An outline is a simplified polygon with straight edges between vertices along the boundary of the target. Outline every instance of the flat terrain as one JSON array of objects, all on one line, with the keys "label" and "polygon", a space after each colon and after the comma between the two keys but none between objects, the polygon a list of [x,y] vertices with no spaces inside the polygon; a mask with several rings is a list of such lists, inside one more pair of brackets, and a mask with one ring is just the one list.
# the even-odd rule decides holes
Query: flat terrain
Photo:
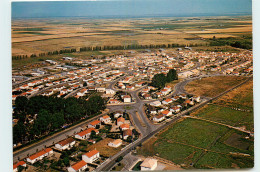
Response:
[{"label": "flat terrain", "polygon": [[[206,121],[198,119],[186,118],[174,124],[170,127],[156,136],[144,143],[142,147],[138,149],[138,153],[147,156],[156,155],[171,161],[182,166],[184,168],[190,169],[195,168],[204,169],[228,169],[251,168],[254,166],[254,139],[251,137],[247,138],[248,134],[237,130],[228,128],[226,125],[243,128],[249,131],[253,131],[253,114],[252,110],[253,104],[253,99],[252,81],[249,82],[221,97],[211,104],[207,105],[191,114],[189,115],[208,120],[210,121]],[[249,109],[242,109],[246,107]]]},{"label": "flat terrain", "polygon": [[209,43],[206,38],[212,38],[216,35],[216,38],[241,37],[244,35],[252,35],[252,17],[242,16],[240,17],[207,17],[179,18],[175,17],[167,18],[152,18],[130,19],[97,19],[99,20],[91,19],[37,19],[15,20],[12,21],[12,55],[26,55],[44,53],[57,50],[74,48],[79,49],[80,47],[93,46],[118,45],[128,45],[173,44],[171,43],[188,45],[191,44],[197,44],[206,45]]},{"label": "flat terrain", "polygon": [[216,76],[214,77],[209,77],[196,80],[193,81],[189,83],[185,86],[185,90],[189,93],[199,96],[214,97],[228,89],[233,87],[245,80],[245,77],[231,76]]},{"label": "flat terrain", "polygon": [[122,146],[117,147],[119,148],[115,148],[108,146],[109,141],[110,142],[114,140],[113,139],[107,138],[105,139],[100,141],[92,145],[88,146],[86,150],[89,151],[94,150],[92,149],[97,149],[100,153],[103,156],[108,157],[112,156],[118,152],[122,149]]},{"label": "flat terrain", "polygon": [[[253,167],[253,140],[247,140],[243,138],[248,135],[245,134],[221,125],[216,124],[195,119],[190,119],[188,118],[183,121],[176,124],[171,127],[166,131],[162,133],[154,139],[152,139],[143,145],[138,151],[138,153],[148,156],[154,154],[180,165],[184,168],[196,168],[217,169],[224,168],[228,169],[237,167],[238,168],[248,168]],[[249,154],[251,155],[249,157],[239,156],[237,157],[229,152],[233,152]],[[241,139],[234,139],[233,141],[229,141],[235,132]]]}]

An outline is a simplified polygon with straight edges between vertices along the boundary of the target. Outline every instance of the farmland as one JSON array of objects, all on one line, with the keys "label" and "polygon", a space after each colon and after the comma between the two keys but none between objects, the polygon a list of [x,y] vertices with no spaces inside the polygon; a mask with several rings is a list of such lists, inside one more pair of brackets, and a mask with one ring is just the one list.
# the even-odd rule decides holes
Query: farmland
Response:
[{"label": "farmland", "polygon": [[[155,154],[161,157],[171,161],[180,165],[184,168],[190,169],[197,168],[213,169],[228,168],[249,168],[253,166],[252,160],[253,152],[253,140],[234,140],[231,145],[227,143],[232,134],[236,133],[241,139],[248,135],[241,132],[219,125],[203,121],[188,118],[183,121],[176,124],[171,127],[166,131],[158,135],[153,143],[147,142],[142,147],[138,149],[138,153],[146,155],[150,155]],[[235,152],[249,154],[251,155],[249,157],[239,156],[231,154],[230,152]],[[242,148],[236,145],[243,145],[247,143],[247,146]],[[244,163],[246,161],[250,162],[252,163]],[[154,151],[149,151],[152,149]]]},{"label": "farmland", "polygon": [[253,82],[249,80],[249,82],[235,89],[200,109],[190,114],[190,116],[194,116],[198,119],[190,118],[185,118],[179,121],[146,142],[138,149],[138,153],[147,156],[156,155],[171,161],[182,166],[183,168],[190,169],[229,169],[252,168],[254,165],[254,138],[250,136],[246,133],[226,126],[228,125],[241,128],[248,131],[253,132],[253,99]]},{"label": "farmland", "polygon": [[216,96],[221,93],[228,89],[233,87],[245,80],[247,78],[236,76],[214,76],[216,77],[211,77],[203,78],[199,80],[195,80],[191,82],[186,85],[185,90],[189,93],[194,94],[200,96],[212,97]]},{"label": "farmland", "polygon": [[238,38],[247,35],[252,35],[252,26],[251,17],[244,16],[246,17],[212,17],[190,18],[166,18],[154,19],[150,18],[132,19],[97,19],[57,19],[41,20],[37,19],[15,20],[12,21],[12,55],[26,55],[44,53],[52,51],[70,48],[76,48],[78,51],[80,47],[93,46],[122,45],[128,45],[173,44],[171,43],[189,45],[193,44],[200,45],[208,45],[209,43],[208,39],[213,37],[220,38],[234,37]]}]

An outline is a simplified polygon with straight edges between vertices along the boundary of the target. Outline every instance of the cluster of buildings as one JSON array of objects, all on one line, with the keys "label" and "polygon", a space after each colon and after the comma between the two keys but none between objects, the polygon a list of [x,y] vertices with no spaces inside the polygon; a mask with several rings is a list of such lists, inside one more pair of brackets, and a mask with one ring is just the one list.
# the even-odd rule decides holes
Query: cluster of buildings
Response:
[{"label": "cluster of buildings", "polygon": [[186,109],[190,107],[195,105],[195,104],[200,102],[201,100],[199,96],[189,96],[184,94],[180,94],[180,95],[173,96],[169,98],[165,98],[164,100],[160,101],[158,100],[150,103],[146,105],[146,111],[148,118],[155,122],[156,123],[161,122],[170,117],[180,112],[184,109]]},{"label": "cluster of buildings", "polygon": [[[68,150],[75,146],[78,146],[81,139],[82,140],[87,141],[92,144],[96,144],[95,138],[91,138],[91,134],[95,131],[95,135],[102,134],[99,130],[107,125],[111,125],[111,132],[121,132],[121,138],[116,139],[112,139],[108,144],[109,147],[116,148],[120,147],[125,139],[126,141],[128,137],[133,135],[131,131],[135,128],[131,124],[131,122],[123,117],[124,116],[122,112],[115,112],[111,114],[109,114],[113,116],[113,121],[109,115],[105,115],[102,116],[98,119],[91,122],[87,124],[85,129],[82,128],[80,132],[76,133],[73,137],[69,137],[56,143],[52,146],[39,151],[34,154],[29,156],[23,160],[16,162],[13,166],[13,171],[16,172],[18,171],[18,167],[21,166],[25,167],[28,165],[32,165],[38,161],[40,161],[46,158],[50,158],[56,151],[60,152]],[[100,152],[95,149],[81,155],[83,159],[70,165],[67,169],[69,172],[84,171],[89,166],[87,165],[96,161],[100,158]]]}]

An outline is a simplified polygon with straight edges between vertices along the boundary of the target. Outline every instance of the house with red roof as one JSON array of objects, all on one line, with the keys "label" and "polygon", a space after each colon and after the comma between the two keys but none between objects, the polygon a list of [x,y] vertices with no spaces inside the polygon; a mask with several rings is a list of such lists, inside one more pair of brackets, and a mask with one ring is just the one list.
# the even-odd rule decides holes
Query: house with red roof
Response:
[{"label": "house with red roof", "polygon": [[168,116],[172,115],[172,112],[168,110],[164,110],[161,112],[164,116]]},{"label": "house with red roof", "polygon": [[117,120],[117,126],[119,126],[125,123],[125,119],[123,117],[119,117]]},{"label": "house with red roof", "polygon": [[122,124],[121,123],[120,128],[122,131],[129,129],[130,129],[130,125],[128,124]]},{"label": "house with red roof", "polygon": [[41,160],[45,157],[51,154],[53,154],[53,150],[51,148],[47,148],[43,150],[32,155],[26,159],[28,163],[29,161],[32,165],[33,164],[37,161]]},{"label": "house with red roof", "polygon": [[162,114],[158,114],[160,115],[157,115],[153,117],[153,121],[158,122],[159,122],[165,119],[165,116]]},{"label": "house with red roof", "polygon": [[86,162],[89,163],[91,163],[97,160],[100,156],[99,151],[98,152],[95,148],[94,150],[88,152],[82,155],[82,159]]},{"label": "house with red roof", "polygon": [[101,121],[97,120],[93,121],[92,122],[88,124],[88,128],[95,128],[99,125],[101,125]]},{"label": "house with red roof", "polygon": [[18,172],[18,167],[21,166],[26,167],[26,163],[24,161],[20,161],[14,164],[13,165],[13,172]]},{"label": "house with red roof", "polygon": [[132,130],[128,129],[126,130],[124,130],[123,133],[123,139],[125,139],[125,140],[130,136],[132,136]]},{"label": "house with red roof", "polygon": [[91,131],[95,131],[97,135],[99,132],[99,131],[93,128],[89,128],[80,132],[75,135],[75,138],[82,140],[88,139],[90,137],[91,133]]},{"label": "house with red roof", "polygon": [[71,166],[67,169],[68,171],[69,172],[81,172],[85,171],[86,167],[87,169],[87,164],[84,160],[80,160],[82,161],[77,162]]},{"label": "house with red roof", "polygon": [[55,148],[59,149],[60,150],[64,150],[68,149],[68,150],[75,145],[76,141],[72,138],[71,137],[66,139],[65,139],[61,141],[56,144],[55,143]]},{"label": "house with red roof", "polygon": [[167,105],[168,104],[172,103],[174,101],[171,99],[165,99],[167,100],[163,100],[162,103],[163,104]]},{"label": "house with red roof", "polygon": [[106,124],[110,123],[111,122],[111,118],[107,115],[103,116],[100,118],[100,121]]}]

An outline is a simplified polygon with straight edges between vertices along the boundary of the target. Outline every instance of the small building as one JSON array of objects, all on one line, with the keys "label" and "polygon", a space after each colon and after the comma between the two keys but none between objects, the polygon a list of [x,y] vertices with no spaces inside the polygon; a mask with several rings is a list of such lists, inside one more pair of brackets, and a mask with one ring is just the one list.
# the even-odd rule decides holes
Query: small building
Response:
[{"label": "small building", "polygon": [[107,115],[106,115],[102,117],[101,116],[100,121],[106,124],[110,123],[111,122],[111,118]]},{"label": "small building", "polygon": [[13,165],[13,172],[18,172],[18,167],[21,166],[26,167],[26,163],[24,161],[20,161],[14,164]]},{"label": "small building", "polygon": [[167,105],[168,104],[172,103],[174,101],[171,99],[165,99],[167,100],[163,100],[162,103],[163,104]]},{"label": "small building", "polygon": [[72,137],[68,138],[59,142],[56,144],[55,145],[56,148],[60,150],[64,150],[68,149],[68,150],[75,145],[76,141],[72,138],[70,138]]},{"label": "small building", "polygon": [[159,115],[155,115],[153,118],[153,121],[158,122],[160,122],[164,120],[165,118],[166,117],[162,114],[157,114]]},{"label": "small building", "polygon": [[122,145],[122,140],[121,139],[117,139],[113,141],[108,143],[108,146],[116,148]]},{"label": "small building", "polygon": [[99,151],[98,152],[95,148],[95,150],[90,151],[82,155],[82,158],[85,162],[90,163],[91,163],[97,160],[100,156]]},{"label": "small building", "polygon": [[158,101],[151,102],[150,105],[152,106],[156,106],[156,107],[161,105],[161,102],[157,100]]},{"label": "small building", "polygon": [[141,166],[141,171],[144,171],[155,170],[157,166],[157,160],[156,159],[146,158],[142,163],[140,166]]},{"label": "small building", "polygon": [[74,164],[67,169],[68,171],[69,172],[81,172],[85,171],[85,170],[87,167],[87,163],[83,160],[80,161]]},{"label": "small building", "polygon": [[164,116],[171,116],[172,114],[172,112],[168,110],[165,110],[161,112]]},{"label": "small building", "polygon": [[97,120],[93,121],[92,122],[88,124],[88,128],[95,128],[99,125],[101,125],[101,121]]},{"label": "small building", "polygon": [[123,99],[125,103],[130,103],[131,101],[131,96],[129,95],[123,95],[122,98]]},{"label": "small building", "polygon": [[129,124],[122,124],[121,123],[120,128],[122,131],[129,129],[130,129],[130,128]]},{"label": "small building", "polygon": [[95,131],[97,135],[99,132],[99,131],[93,128],[89,128],[85,130],[80,132],[75,135],[75,138],[82,140],[88,139],[90,136],[91,135],[91,131]]},{"label": "small building", "polygon": [[124,130],[123,133],[123,139],[125,140],[130,136],[132,136],[132,130],[128,129],[126,130]]},{"label": "small building", "polygon": [[51,148],[47,148],[43,150],[32,155],[26,159],[28,163],[29,161],[32,165],[33,164],[37,161],[41,160],[45,157],[53,153],[53,150]]},{"label": "small building", "polygon": [[125,123],[125,119],[123,117],[119,117],[117,120],[117,126],[119,126]]},{"label": "small building", "polygon": [[117,117],[123,116],[123,113],[119,112],[117,112],[114,114],[114,118],[119,118]]}]

